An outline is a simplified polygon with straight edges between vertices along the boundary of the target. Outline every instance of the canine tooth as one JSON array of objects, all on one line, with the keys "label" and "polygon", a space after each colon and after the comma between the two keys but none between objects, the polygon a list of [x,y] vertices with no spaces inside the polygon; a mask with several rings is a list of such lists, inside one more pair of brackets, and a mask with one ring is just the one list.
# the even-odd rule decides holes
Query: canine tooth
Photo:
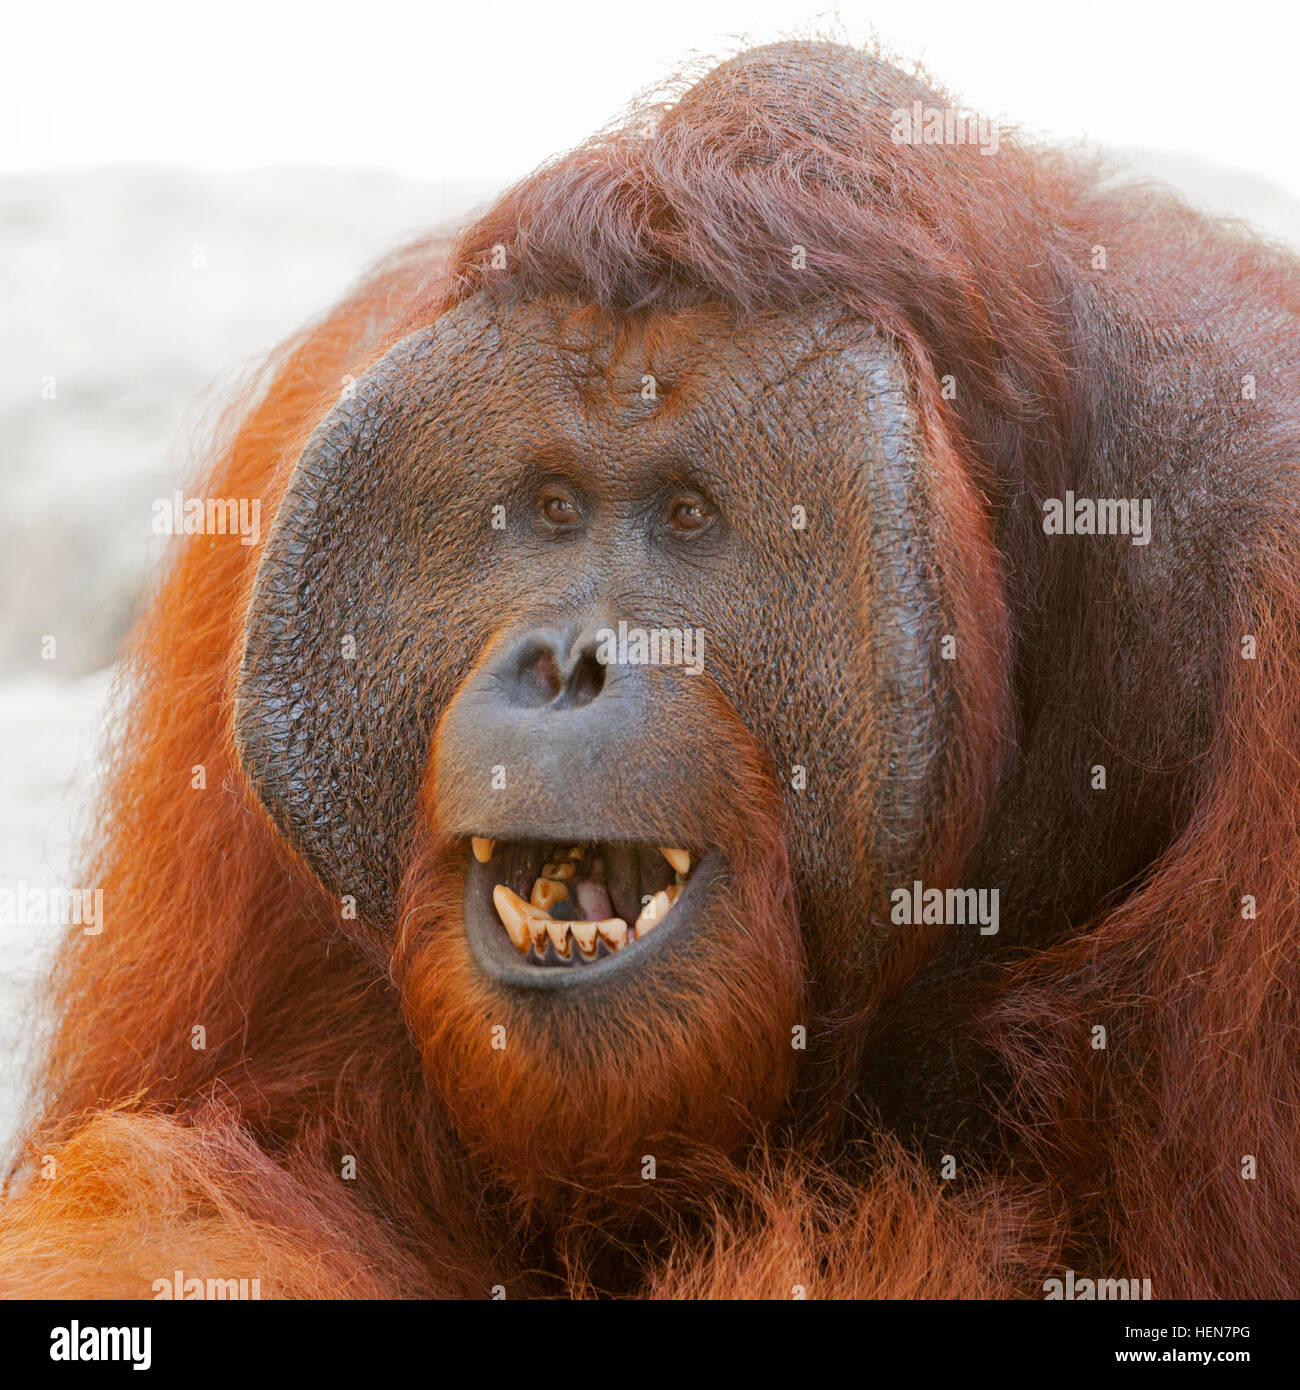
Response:
[{"label": "canine tooth", "polygon": [[472,848],[475,859],[481,864],[486,864],[491,858],[495,843],[493,839],[481,837],[472,837]]},{"label": "canine tooth", "polygon": [[661,852],[676,872],[684,875],[689,873],[691,865],[690,853],[684,850],[661,847]]},{"label": "canine tooth", "polygon": [[568,959],[571,952],[571,945],[568,938],[570,924],[562,921],[551,921],[546,924],[546,932],[557,953],[564,959]]},{"label": "canine tooth", "polygon": [[565,899],[569,896],[568,887],[564,883],[540,877],[534,882],[530,895],[530,905],[535,908],[549,912],[556,902]]},{"label": "canine tooth", "polygon": [[628,928],[626,922],[620,918],[614,918],[596,923],[596,928],[600,936],[612,949],[616,950],[626,945],[628,937]]},{"label": "canine tooth", "polygon": [[597,923],[588,921],[571,921],[568,925],[583,955],[590,958],[595,955],[597,947]]},{"label": "canine tooth", "polygon": [[668,890],[662,890],[656,893],[637,918],[635,925],[636,938],[639,939],[660,923],[667,914],[674,901]]},{"label": "canine tooth", "polygon": [[564,881],[573,878],[576,871],[576,863],[567,860],[548,863],[543,867],[542,877],[558,881]]},{"label": "canine tooth", "polygon": [[506,885],[497,885],[493,891],[493,900],[500,919],[516,949],[523,954],[527,953],[529,942],[529,906]]}]

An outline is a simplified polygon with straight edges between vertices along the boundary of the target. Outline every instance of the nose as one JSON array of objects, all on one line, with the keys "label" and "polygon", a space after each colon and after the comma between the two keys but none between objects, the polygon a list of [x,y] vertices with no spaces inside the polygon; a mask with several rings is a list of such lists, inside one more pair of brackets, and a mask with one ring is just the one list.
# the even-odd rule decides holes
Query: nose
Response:
[{"label": "nose", "polygon": [[[445,825],[455,833],[487,834],[506,839],[536,838],[547,823],[589,838],[617,823],[608,803],[611,771],[623,765],[652,767],[656,756],[651,688],[640,668],[601,663],[600,622],[590,621],[584,626],[523,628],[502,641],[457,693],[440,722],[437,739],[440,796]],[[626,815],[645,814],[638,805],[629,805]]]},{"label": "nose", "polygon": [[646,839],[676,824],[684,806],[704,794],[678,756],[681,732],[691,725],[699,683],[665,668],[612,660],[615,653],[601,648],[619,626],[603,607],[567,624],[530,622],[502,636],[449,702],[436,732],[437,798],[440,822],[449,833],[511,840],[554,839]]},{"label": "nose", "polygon": [[491,675],[506,704],[523,709],[548,709],[556,712],[583,707],[595,701],[606,688],[608,669],[599,659],[600,640],[598,627],[592,625],[582,630],[535,629],[521,636],[496,657],[490,668]]}]

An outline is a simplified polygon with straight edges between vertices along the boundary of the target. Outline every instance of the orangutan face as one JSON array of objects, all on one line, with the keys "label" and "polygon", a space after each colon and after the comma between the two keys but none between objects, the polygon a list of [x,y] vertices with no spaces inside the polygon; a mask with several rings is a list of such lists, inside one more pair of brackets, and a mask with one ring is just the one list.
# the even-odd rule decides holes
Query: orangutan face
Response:
[{"label": "orangutan face", "polygon": [[935,669],[923,529],[925,481],[902,373],[880,338],[824,315],[773,314],[741,320],[714,307],[612,320],[566,300],[492,307],[472,300],[393,348],[319,427],[298,464],[258,573],[241,676],[237,728],[242,760],[262,801],[326,886],[355,902],[370,934],[402,940],[416,1034],[451,1094],[487,1093],[465,1056],[499,1018],[530,1068],[605,1077],[590,1099],[596,1114],[630,1110],[636,1132],[701,1130],[774,1108],[789,1086],[808,990],[820,1006],[869,992],[891,932],[878,885],[920,836],[935,768]]}]

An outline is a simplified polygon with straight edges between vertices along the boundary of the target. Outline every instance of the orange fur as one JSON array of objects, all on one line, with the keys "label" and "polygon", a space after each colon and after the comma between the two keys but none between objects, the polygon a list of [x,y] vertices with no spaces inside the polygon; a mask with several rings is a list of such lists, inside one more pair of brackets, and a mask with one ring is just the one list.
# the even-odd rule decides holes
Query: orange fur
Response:
[{"label": "orange fur", "polygon": [[[921,1297],[1034,1296],[1063,1261],[1154,1279],[1159,1296],[1288,1294],[1300,1286],[1300,1066],[1295,1052],[1300,994],[1300,557],[1291,516],[1271,511],[1241,482],[1241,504],[1261,530],[1226,603],[1211,597],[1224,691],[1176,833],[1134,884],[1055,938],[1029,944],[983,985],[979,1038],[1006,1070],[1006,1093],[986,1101],[1003,1137],[947,1184],[907,1144],[877,1128],[859,1157],[810,1138],[825,1114],[777,1114],[788,1076],[771,1069],[767,1132],[750,1156],[683,1155],[676,1199],[613,1224],[538,1213],[530,1189],[503,1187],[496,1160],[586,1189],[597,1166],[629,1144],[608,1072],[576,1104],[600,1116],[608,1149],[560,1127],[548,1152],[521,1153],[509,1106],[573,1106],[572,1098],[509,1075],[492,1094],[458,1083],[447,1019],[483,1013],[437,908],[459,889],[432,823],[414,848],[395,964],[339,930],[336,909],[250,796],[232,749],[231,701],[256,552],[200,536],[184,543],[134,635],[119,689],[112,763],[86,878],[106,893],[102,936],[67,935],[47,1003],[57,1023],[39,1102],[0,1220],[0,1292],[7,1296],[143,1296],[177,1267],[206,1277],[260,1277],[263,1296],[464,1296],[630,1292],[666,1297]],[[515,189],[449,249],[424,241],[390,260],[332,314],[288,345],[245,402],[201,488],[208,496],[259,496],[272,513],[305,442],[342,387],[409,331],[490,282],[482,248],[507,247],[513,291],[577,293],[606,310],[719,300],[743,309],[828,298],[883,328],[906,350],[958,545],[1018,554],[1030,529],[1007,501],[1068,487],[1072,443],[1099,413],[1087,344],[1071,337],[1056,274],[1072,286],[1081,318],[1142,295],[1158,337],[1192,370],[1227,311],[1219,300],[1183,308],[1186,283],[1243,286],[1282,309],[1255,348],[1292,413],[1255,442],[1259,457],[1294,459],[1294,263],[1149,194],[1102,194],[1092,171],[1008,142],[1009,186],[972,154],[931,183],[933,164],[891,180],[897,154],[878,130],[850,157],[737,91],[696,118],[687,99],[652,141],[598,140]],[[1011,756],[1009,632],[1064,561],[1054,556],[1036,576],[986,569],[967,577],[950,619],[979,656],[960,714],[969,741],[951,752],[965,796],[934,834],[935,877],[958,874]],[[697,1092],[650,1096],[665,1131],[741,1073],[750,1089],[768,1056],[757,1044],[789,1032],[800,967],[790,952],[771,973],[736,980],[736,1010],[718,1020],[718,1053],[695,1069],[663,1039],[666,1076],[695,1075]],[[753,904],[759,931],[792,911],[773,789],[743,731],[718,725],[750,779],[736,809],[736,853],[766,854],[778,867],[772,901]],[[917,939],[883,973],[876,1004],[896,998],[934,947]],[[1104,284],[1070,268],[1071,256],[1104,234],[1117,268]],[[786,269],[791,241],[828,248],[804,280]],[[971,371],[956,402],[939,399],[932,381],[959,362]],[[698,151],[738,140],[735,170],[723,179]],[[1137,277],[1167,256],[1186,278],[1154,287]],[[1258,635],[1258,660],[1235,654],[1240,632]],[[845,1031],[869,1049],[871,1017]],[[1113,1040],[1105,1052],[1088,1045],[1098,1023]],[[1241,1177],[1243,1155],[1257,1157],[1258,1180]],[[659,1077],[620,1078],[653,1094]],[[1202,429],[1228,430],[1222,405]],[[914,87],[894,73],[900,105]]]}]

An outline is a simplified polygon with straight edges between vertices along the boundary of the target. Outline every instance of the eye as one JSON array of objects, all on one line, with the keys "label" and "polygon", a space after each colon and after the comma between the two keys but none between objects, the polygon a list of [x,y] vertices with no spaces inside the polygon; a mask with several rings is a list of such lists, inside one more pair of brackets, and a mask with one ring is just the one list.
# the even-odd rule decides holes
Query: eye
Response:
[{"label": "eye", "polygon": [[537,515],[552,526],[559,527],[567,527],[576,524],[580,519],[580,514],[577,504],[571,495],[559,488],[548,487],[539,494],[537,502]]},{"label": "eye", "polygon": [[697,496],[684,496],[677,499],[672,503],[669,514],[669,521],[674,530],[684,534],[697,533],[706,529],[712,522],[713,516],[706,504]]}]

